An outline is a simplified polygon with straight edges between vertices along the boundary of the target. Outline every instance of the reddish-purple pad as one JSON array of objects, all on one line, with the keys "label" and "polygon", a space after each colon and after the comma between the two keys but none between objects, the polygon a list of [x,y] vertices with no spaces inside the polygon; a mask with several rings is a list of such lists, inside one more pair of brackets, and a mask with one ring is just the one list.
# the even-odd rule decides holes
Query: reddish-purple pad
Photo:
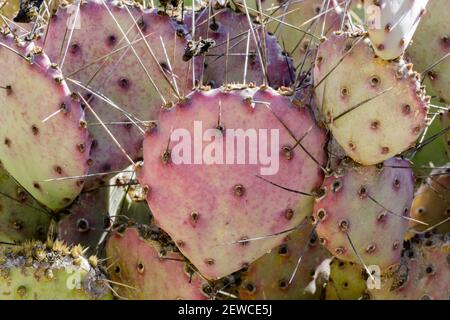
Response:
[{"label": "reddish-purple pad", "polygon": [[113,233],[107,241],[106,248],[109,264],[109,274],[112,280],[123,285],[117,287],[119,297],[130,299],[147,300],[177,300],[181,299],[186,300],[203,300],[208,297],[202,291],[203,285],[207,283],[197,275],[191,275],[189,271],[194,272],[187,264],[183,256],[179,252],[165,249],[163,245],[154,240],[146,239],[141,236],[139,229],[135,228],[128,228],[122,234],[118,233]]},{"label": "reddish-purple pad", "polygon": [[[161,110],[159,126],[147,133],[144,142],[144,164],[140,171],[140,182],[148,192],[147,200],[157,222],[174,240],[183,254],[194,264],[206,278],[215,279],[225,276],[246,266],[282,242],[285,235],[271,236],[255,241],[244,241],[256,237],[265,237],[295,227],[311,212],[314,199],[314,192],[321,184],[323,177],[322,166],[327,162],[324,148],[326,137],[325,132],[317,126],[309,108],[294,106],[288,98],[269,88],[227,88],[193,92],[186,101],[178,104],[171,109]],[[226,148],[226,137],[230,137],[229,141],[233,140],[232,132],[227,129],[241,130],[253,137],[253,146],[263,154],[272,154],[273,172],[263,172],[269,168],[268,162],[264,165],[257,159],[251,164],[248,144],[239,147],[242,156],[241,164],[237,164],[237,143]],[[191,153],[184,163],[178,161],[181,155],[180,144],[175,141],[175,135],[180,133],[191,135],[194,127],[201,125],[200,136],[195,147],[193,143],[185,149],[185,155]],[[198,147],[203,148],[205,156],[216,147],[217,163],[206,164]],[[214,142],[201,141],[203,130],[215,135]],[[275,148],[271,153],[265,153],[264,137],[269,148]],[[194,153],[201,164],[192,164]],[[190,139],[186,136],[183,140],[189,143]],[[301,140],[300,145],[295,146],[297,140]],[[219,164],[221,158],[224,164]]]},{"label": "reddish-purple pad", "polygon": [[[252,21],[251,28],[247,17],[244,13],[236,12],[229,8],[222,8],[210,13],[207,8],[195,14],[195,40],[204,39],[211,39],[215,41],[215,45],[207,52],[205,56],[201,55],[194,59],[202,62],[203,66],[202,74],[197,76],[203,83],[216,88],[227,83],[254,83],[258,85],[266,83],[275,88],[292,85],[295,76],[292,59],[286,54],[278,43],[277,38],[266,31],[262,32],[260,25],[253,23],[253,16],[250,20]],[[192,12],[185,15],[184,22],[192,29]],[[265,82],[264,69],[264,62],[266,65],[268,82]],[[250,47],[247,51],[247,43]],[[247,70],[245,68],[247,59]]]}]

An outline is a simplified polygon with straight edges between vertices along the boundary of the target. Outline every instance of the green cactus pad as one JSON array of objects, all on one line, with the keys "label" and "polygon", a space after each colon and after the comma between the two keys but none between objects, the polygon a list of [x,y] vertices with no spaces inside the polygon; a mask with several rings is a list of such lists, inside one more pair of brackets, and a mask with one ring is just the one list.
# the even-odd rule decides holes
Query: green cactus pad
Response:
[{"label": "green cactus pad", "polygon": [[427,124],[427,108],[429,100],[421,87],[419,75],[411,70],[411,65],[407,65],[404,60],[392,61],[385,61],[375,55],[368,40],[362,35],[356,35],[344,33],[337,33],[319,45],[314,71],[314,83],[316,90],[317,104],[323,120],[328,126],[336,140],[353,160],[364,165],[370,165],[379,163],[406,150],[413,145]]},{"label": "green cactus pad", "polygon": [[334,259],[330,265],[331,270],[329,282],[327,283],[326,290],[326,300],[357,300],[365,297],[365,292],[367,288],[367,273],[361,265],[350,262],[342,261],[338,259]]},{"label": "green cactus pad", "polygon": [[0,120],[3,124],[0,128],[0,159],[5,169],[37,200],[51,209],[57,210],[68,206],[81,190],[83,183],[82,179],[59,179],[67,177],[82,176],[87,173],[90,148],[90,142],[85,124],[84,113],[78,100],[69,90],[58,69],[39,48],[16,41],[12,35],[0,34],[0,67],[2,71],[0,83],[0,105],[2,109]]},{"label": "green cactus pad", "polygon": [[[242,271],[242,283],[239,289],[239,295],[241,299],[248,300],[259,300],[263,299],[274,300],[304,300],[317,299],[321,298],[324,293],[323,286],[323,279],[314,279],[315,269],[327,259],[330,258],[330,254],[320,245],[316,233],[311,236],[312,226],[305,220],[305,226],[294,231],[285,237],[285,242],[251,264],[246,271]],[[301,254],[302,258],[291,284],[289,282],[295,270],[295,269]],[[317,282],[314,288],[309,288],[312,282]]]},{"label": "green cactus pad", "polygon": [[445,102],[450,104],[450,25],[448,22],[448,17],[445,13],[450,12],[450,1],[440,0],[429,0],[426,12],[413,38],[413,42],[407,51],[407,53],[418,72],[424,72],[426,89],[429,95],[435,95]]},{"label": "green cactus pad", "polygon": [[7,242],[20,242],[31,239],[45,240],[51,217],[51,213],[44,208],[11,178],[9,174],[0,166],[0,241]]}]

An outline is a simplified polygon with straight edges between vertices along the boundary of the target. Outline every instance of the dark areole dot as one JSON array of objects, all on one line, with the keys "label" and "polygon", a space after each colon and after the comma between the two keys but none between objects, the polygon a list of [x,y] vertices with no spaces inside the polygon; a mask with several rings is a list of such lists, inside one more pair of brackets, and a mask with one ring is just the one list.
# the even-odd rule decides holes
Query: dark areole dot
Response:
[{"label": "dark areole dot", "polygon": [[337,192],[340,188],[341,187],[341,183],[340,180],[335,180],[332,185],[332,188],[333,192]]},{"label": "dark areole dot", "polygon": [[89,223],[85,218],[81,218],[77,220],[77,228],[79,232],[84,233],[82,232],[87,232],[90,228]]},{"label": "dark areole dot", "polygon": [[118,81],[119,86],[124,89],[127,89],[129,86],[130,85],[129,80],[123,77],[124,78],[120,78]]},{"label": "dark areole dot", "polygon": [[137,265],[137,269],[139,273],[143,273],[144,271],[144,266],[140,261]]},{"label": "dark areole dot", "polygon": [[341,96],[343,96],[343,97],[348,95],[349,93],[349,92],[348,88],[344,87],[342,87],[341,90]]},{"label": "dark areole dot", "polygon": [[367,188],[365,186],[361,186],[358,192],[359,196],[362,197],[366,197],[367,195]]},{"label": "dark areole dot", "polygon": [[36,125],[32,125],[31,130],[32,128],[33,135],[37,135],[39,134],[39,130]]},{"label": "dark areole dot", "polygon": [[434,270],[433,265],[432,267],[431,265],[427,267],[425,271],[426,271],[427,274],[429,274],[433,273]]},{"label": "dark areole dot", "polygon": [[395,180],[394,178],[394,183],[393,184],[396,189],[398,189],[400,186],[400,180],[396,178]]},{"label": "dark areole dot", "polygon": [[282,280],[279,280],[278,284],[281,289],[283,289],[287,287],[288,286],[288,282],[284,279],[280,279]]},{"label": "dark areole dot", "polygon": [[255,287],[252,283],[248,283],[247,285],[246,283],[246,290],[251,293],[255,292],[256,288]]},{"label": "dark areole dot", "polygon": [[198,221],[199,217],[199,213],[194,211],[191,213],[191,219],[194,221]]},{"label": "dark areole dot", "polygon": [[294,211],[291,209],[286,209],[284,215],[287,220],[291,220],[294,214]]},{"label": "dark areole dot", "polygon": [[380,77],[375,75],[374,77],[373,75],[370,79],[370,83],[372,87],[375,87],[379,85],[381,81]]},{"label": "dark areole dot", "polygon": [[338,224],[341,231],[345,232],[349,230],[350,224],[348,220],[347,219],[343,219],[341,220],[340,220]]},{"label": "dark areole dot", "polygon": [[80,46],[77,44],[75,43],[71,45],[69,51],[72,54],[77,54],[80,50]]},{"label": "dark areole dot", "polygon": [[319,209],[317,212],[317,217],[321,220],[322,220],[326,217],[326,213],[325,209]]},{"label": "dark areole dot", "polygon": [[238,184],[233,187],[234,193],[234,195],[238,197],[242,197],[245,193],[246,191],[245,187],[241,184]]},{"label": "dark areole dot", "polygon": [[282,255],[286,255],[288,252],[288,246],[286,245],[281,245],[278,251],[278,254]]},{"label": "dark areole dot", "polygon": [[403,114],[408,115],[411,113],[411,106],[408,104],[406,104],[402,106],[402,110]]},{"label": "dark areole dot", "polygon": [[111,46],[112,46],[116,45],[117,41],[117,37],[114,35],[109,35],[107,38],[107,43]]},{"label": "dark areole dot", "polygon": [[219,26],[215,20],[214,18],[213,21],[209,26],[211,30],[215,32],[218,31],[219,27]]}]

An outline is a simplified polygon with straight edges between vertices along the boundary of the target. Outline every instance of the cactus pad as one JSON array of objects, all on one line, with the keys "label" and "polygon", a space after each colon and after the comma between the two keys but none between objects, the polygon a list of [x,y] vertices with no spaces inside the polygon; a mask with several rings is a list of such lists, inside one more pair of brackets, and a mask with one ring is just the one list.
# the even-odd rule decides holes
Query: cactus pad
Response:
[{"label": "cactus pad", "polygon": [[426,72],[425,82],[428,94],[433,95],[437,95],[443,102],[450,103],[450,92],[448,88],[450,87],[450,24],[448,24],[448,18],[444,12],[450,12],[450,2],[438,0],[430,0],[427,6],[427,11],[423,18],[413,38],[413,42],[407,52],[418,72]]},{"label": "cactus pad", "polygon": [[51,209],[56,210],[69,205],[82,189],[82,179],[53,180],[69,176],[81,176],[87,173],[90,144],[83,111],[80,104],[70,91],[60,72],[40,50],[32,44],[27,45],[16,41],[12,35],[0,34],[0,70],[2,70],[0,94],[0,105],[2,109],[0,120],[3,124],[9,123],[13,125],[0,127],[0,159],[5,169],[37,200]]},{"label": "cactus pad", "polygon": [[331,270],[329,282],[327,283],[326,290],[326,300],[356,300],[366,297],[367,281],[368,276],[365,270],[361,265],[350,262],[342,261],[338,259],[334,259],[330,265]]},{"label": "cactus pad", "polygon": [[0,166],[0,241],[7,242],[20,242],[31,239],[45,240],[48,227],[50,223],[51,214],[47,211],[11,178],[7,172]]},{"label": "cactus pad", "polygon": [[178,251],[167,235],[155,226],[138,226],[125,229],[124,234],[112,233],[106,244],[107,255],[111,264],[109,268],[110,277],[116,282],[124,284],[126,286],[118,286],[118,296],[124,298],[146,300],[175,299],[187,299],[192,300],[207,299],[201,288],[205,282],[195,274],[192,268]]},{"label": "cactus pad", "polygon": [[[406,64],[403,60],[389,62],[376,57],[368,41],[361,36],[351,36],[346,33],[340,33],[332,36],[320,45],[314,69],[314,80],[319,109],[326,123],[337,141],[352,159],[364,165],[369,165],[381,162],[405,150],[413,144],[426,125],[427,100],[420,86],[420,76],[411,70],[411,66]],[[356,64],[362,68],[355,68]]]},{"label": "cactus pad", "polygon": [[425,10],[428,0],[401,1],[391,0],[383,1],[373,0],[367,0],[363,2],[366,16],[366,21],[369,26],[369,36],[376,54],[383,59],[390,60],[397,58],[402,55],[408,46],[419,24],[422,17],[425,13]]},{"label": "cactus pad", "polygon": [[[323,176],[321,167],[327,159],[324,150],[325,134],[315,123],[311,112],[307,107],[295,107],[288,98],[268,88],[236,88],[227,87],[206,91],[194,91],[185,101],[161,113],[159,126],[148,132],[144,141],[144,164],[139,173],[139,180],[147,191],[147,200],[157,223],[172,237],[182,253],[209,279],[217,279],[246,266],[283,241],[283,235],[271,237],[257,242],[245,241],[250,238],[274,234],[296,226],[311,212],[313,201],[312,193],[320,186]],[[257,149],[261,155],[266,147],[271,148],[275,166],[271,168],[255,158]],[[175,128],[182,137],[171,136]],[[242,144],[242,137],[253,142]],[[215,142],[207,142],[209,133]],[[238,133],[251,136],[246,138]],[[204,130],[206,139],[202,140]]]},{"label": "cactus pad", "polygon": [[344,162],[336,173],[326,178],[322,187],[324,195],[316,201],[314,209],[314,219],[317,224],[317,232],[322,242],[332,254],[342,260],[368,265],[376,265],[383,270],[399,261],[403,237],[408,225],[408,220],[413,194],[413,174],[408,161],[393,158],[378,166],[358,166],[351,163]]},{"label": "cactus pad", "polygon": [[[245,73],[246,77],[245,82],[259,84],[267,83],[273,87],[288,86],[293,82],[295,75],[292,60],[289,56],[285,54],[274,36],[266,32],[263,33],[259,25],[252,22],[255,38],[250,30],[247,16],[240,12],[236,12],[231,9],[224,8],[210,14],[213,18],[209,18],[209,10],[205,9],[196,14],[196,38],[211,39],[215,41],[215,45],[207,52],[205,58],[198,56],[197,60],[204,61],[203,68],[203,83],[216,88],[229,83],[243,83]],[[184,19],[188,26],[192,26],[192,13]],[[268,81],[264,83],[264,62],[267,70]],[[246,60],[247,44],[249,45],[248,57]],[[244,69],[247,59],[247,70]],[[265,48],[258,52],[258,48]],[[197,78],[201,78],[200,74]]]},{"label": "cactus pad", "polygon": [[436,231],[440,233],[445,233],[450,232],[450,164],[447,164],[446,168],[442,168],[434,169],[426,180],[417,191],[412,205],[411,214],[412,217],[429,224],[426,226],[412,222],[411,225],[415,230],[420,232],[435,226]]},{"label": "cactus pad", "polygon": [[450,289],[450,273],[449,256],[450,242],[447,235],[433,235],[427,234],[422,236],[417,235],[411,241],[406,243],[401,263],[393,268],[382,276],[381,281],[381,289],[370,290],[370,294],[373,299],[384,300],[448,300]]},{"label": "cactus pad", "polygon": [[[240,298],[245,300],[254,299],[260,300],[263,299],[299,300],[318,299],[323,295],[323,279],[318,279],[314,290],[309,289],[308,286],[312,281],[316,281],[313,277],[316,269],[324,260],[331,256],[318,242],[317,235],[313,234],[310,238],[312,226],[308,226],[294,231],[285,237],[285,242],[251,264],[248,269],[242,273],[242,283],[239,290]],[[301,254],[303,256],[291,284],[288,284],[296,266]]]}]

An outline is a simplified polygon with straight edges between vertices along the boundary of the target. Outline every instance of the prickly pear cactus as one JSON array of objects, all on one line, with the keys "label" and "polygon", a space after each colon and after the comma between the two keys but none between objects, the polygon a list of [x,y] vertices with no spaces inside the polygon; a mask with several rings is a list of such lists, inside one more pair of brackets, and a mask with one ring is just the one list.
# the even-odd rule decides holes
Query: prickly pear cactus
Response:
[{"label": "prickly pear cactus", "polygon": [[303,299],[331,300],[372,299],[449,299],[449,157],[449,60],[449,0],[184,0],[0,0],[0,299],[129,299],[138,300],[171,299],[210,300]]},{"label": "prickly pear cactus", "polygon": [[[314,280],[314,275],[317,267],[327,259],[330,258],[330,254],[320,245],[316,234],[311,234],[312,226],[306,224],[306,226],[292,232],[284,238],[284,243],[251,264],[246,271],[241,274],[242,281],[239,291],[240,298],[245,300],[254,299],[259,300],[263,299],[296,300],[318,299],[324,295],[323,285],[325,281],[320,277]],[[298,269],[295,270],[301,255],[302,257]],[[317,282],[312,285],[311,282]]]},{"label": "prickly pear cactus", "polygon": [[[82,2],[78,9],[77,4],[60,8],[50,21],[47,36],[41,38],[42,45],[54,61],[60,64],[73,89],[83,92],[85,103],[91,107],[86,111],[89,130],[93,137],[91,173],[100,173],[120,170],[142,156],[142,134],[146,129],[149,120],[156,120],[161,107],[188,93],[192,87],[192,62],[183,62],[184,49],[189,38],[186,28],[158,10],[143,10],[137,5],[131,5],[122,1],[109,1],[91,0]],[[104,175],[94,177],[101,181],[107,181],[110,177]],[[66,24],[74,23],[74,28],[66,32]],[[78,11],[79,16],[76,20],[73,15]],[[86,30],[97,30],[92,33]]]},{"label": "prickly pear cactus", "polygon": [[339,259],[365,265],[376,265],[382,270],[398,262],[400,258],[402,241],[408,225],[409,214],[413,196],[413,174],[408,161],[395,158],[393,158],[377,166],[358,166],[351,162],[343,162],[342,166],[336,170],[334,174],[325,178],[322,188],[323,195],[317,199],[314,208],[314,217],[317,232],[322,242],[329,251]]},{"label": "prickly pear cactus", "polygon": [[441,168],[434,169],[417,191],[412,205],[411,216],[416,219],[427,223],[427,225],[423,225],[413,221],[410,224],[413,229],[419,232],[427,230],[434,227],[437,232],[442,233],[446,233],[450,232],[450,164],[448,164]]},{"label": "prickly pear cactus", "polygon": [[[147,133],[144,142],[144,164],[139,173],[139,179],[147,193],[147,200],[157,223],[172,237],[182,253],[209,279],[217,279],[246,266],[282,242],[283,235],[269,237],[256,243],[246,239],[274,234],[297,226],[312,209],[314,190],[319,187],[323,177],[322,166],[327,162],[324,150],[325,134],[315,123],[311,113],[307,108],[294,106],[288,98],[267,87],[255,88],[246,87],[240,88],[225,87],[220,89],[193,92],[186,100],[169,109],[161,111],[159,125]],[[272,154],[272,159],[261,160],[261,154]],[[248,144],[244,141],[247,137],[251,140]]]},{"label": "prickly pear cactus", "polygon": [[[295,75],[292,60],[282,49],[273,35],[261,30],[258,24],[253,23],[253,17],[251,26],[247,16],[244,13],[227,8],[222,8],[211,12],[207,8],[195,14],[196,27],[195,32],[195,40],[208,39],[215,41],[213,46],[204,54],[195,58],[202,61],[203,69],[197,77],[202,83],[216,88],[228,83],[254,83],[259,85],[265,83],[275,88],[282,86],[289,86],[294,80]],[[192,29],[192,14],[185,16],[184,22]],[[190,57],[185,54],[186,60]]]},{"label": "prickly pear cactus", "polygon": [[82,189],[83,179],[62,179],[68,177],[81,176],[87,173],[91,141],[88,136],[84,114],[77,96],[71,93],[59,70],[40,49],[32,44],[21,43],[10,34],[0,33],[0,69],[2,73],[0,87],[0,105],[2,109],[0,119],[1,123],[10,123],[15,125],[0,127],[0,159],[5,169],[36,199],[50,209],[57,210],[69,205]]},{"label": "prickly pear cactus", "polygon": [[422,19],[414,36],[413,41],[407,52],[418,72],[424,73],[426,87],[428,94],[437,95],[443,102],[450,103],[450,94],[448,89],[450,86],[450,28],[447,17],[442,13],[450,11],[450,1],[430,0],[427,6],[426,13]]},{"label": "prickly pear cactus", "polygon": [[[372,165],[383,161],[405,150],[413,144],[426,125],[428,99],[420,85],[420,76],[411,69],[411,65],[406,64],[404,60],[392,61],[388,62],[377,57],[373,51],[368,40],[362,36],[353,36],[346,33],[338,33],[331,36],[319,46],[314,71],[314,82],[316,90],[317,104],[324,120],[334,137],[352,159],[364,165]],[[362,66],[355,69],[355,65]]]},{"label": "prickly pear cactus", "polygon": [[112,295],[108,288],[108,281],[98,268],[97,259],[93,256],[88,259],[84,257],[80,246],[68,247],[61,242],[48,240],[44,243],[37,241],[27,242],[20,246],[0,246],[0,300],[7,300],[13,299],[22,300],[86,300],[111,299]]},{"label": "prickly pear cactus", "polygon": [[155,226],[136,225],[138,226],[128,228],[121,233],[117,232],[111,234],[106,245],[106,249],[110,264],[108,268],[111,279],[119,284],[116,289],[119,298],[147,300],[174,299],[202,300],[208,298],[201,288],[208,285],[189,264],[176,248],[175,244],[171,241],[167,234]]},{"label": "prickly pear cactus", "polygon": [[366,15],[366,22],[368,25],[368,30],[369,36],[376,54],[383,59],[390,60],[397,58],[402,55],[408,46],[419,24],[422,17],[425,13],[428,0],[401,1],[393,0],[380,1],[378,0],[366,0],[364,3],[364,11]]},{"label": "prickly pear cactus", "polygon": [[12,179],[8,173],[0,166],[0,241],[5,242],[22,242],[29,239],[45,240],[47,234],[47,230],[50,224],[51,213],[46,210]]},{"label": "prickly pear cactus", "polygon": [[370,290],[371,298],[381,300],[448,300],[450,288],[450,274],[449,255],[450,243],[448,235],[436,235],[426,234],[415,236],[411,241],[406,243],[401,263],[384,274],[381,279],[381,288]]},{"label": "prickly pear cactus", "polygon": [[338,259],[334,259],[330,265],[331,272],[330,273],[330,278],[326,286],[326,300],[357,300],[366,298],[367,282],[368,276],[365,269],[361,265],[350,262],[342,261]]}]

